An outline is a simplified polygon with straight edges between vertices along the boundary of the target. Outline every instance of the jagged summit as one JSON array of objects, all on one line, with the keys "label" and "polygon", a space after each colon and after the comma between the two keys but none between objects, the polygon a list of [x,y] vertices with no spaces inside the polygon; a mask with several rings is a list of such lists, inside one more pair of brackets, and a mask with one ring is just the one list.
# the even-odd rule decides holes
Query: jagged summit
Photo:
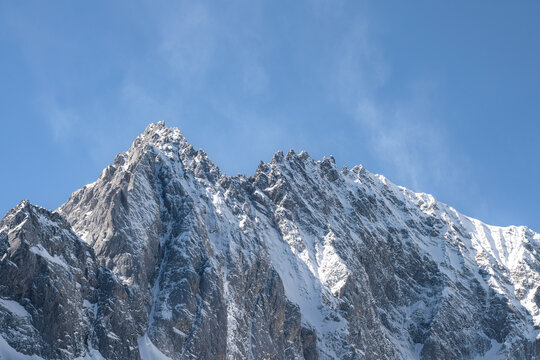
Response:
[{"label": "jagged summit", "polygon": [[27,199],[20,201],[14,208],[7,212],[10,213],[17,213],[22,212],[27,213],[35,211],[33,210],[42,211],[49,211],[37,205],[32,204],[32,203]]},{"label": "jagged summit", "polygon": [[467,217],[429,195],[416,193],[391,183],[384,176],[371,174],[361,166],[339,170],[332,156],[316,161],[305,152],[277,152],[270,162],[261,162],[253,176],[224,176],[203,151],[194,149],[179,130],[160,123],[149,125],[126,152],[120,153],[95,182],[76,191],[54,214],[23,201],[0,222],[0,355],[23,358],[33,354],[45,359],[383,359],[540,359],[540,235],[524,227],[495,227]]},{"label": "jagged summit", "polygon": [[[221,172],[208,156],[202,149],[195,150],[192,144],[190,144],[181,131],[175,127],[167,127],[164,121],[149,124],[145,130],[135,140],[129,150],[125,153],[119,154],[113,163],[120,166],[125,164],[126,159],[138,159],[135,157],[130,157],[129,154],[139,154],[146,151],[159,151],[168,156],[172,161],[179,160],[185,164],[188,164],[193,161],[198,162],[205,162],[208,166],[221,174]],[[283,151],[278,151],[273,155],[271,160],[267,165],[280,164],[285,161],[292,162],[310,162],[323,164],[324,167],[333,163],[335,167],[335,160],[333,156],[325,157],[321,161],[313,159],[305,150],[297,154],[294,149],[290,149],[285,155]],[[250,175],[241,173],[240,177],[246,177]],[[181,156],[177,157],[178,153]],[[231,176],[234,178],[238,176]]]},{"label": "jagged summit", "polygon": [[3,216],[2,220],[4,220],[4,218],[18,216],[26,216],[30,213],[32,213],[34,208],[38,207],[30,203],[30,201],[25,199],[21,201],[18,205],[11,209]]},{"label": "jagged summit", "polygon": [[135,140],[132,147],[138,147],[146,145],[160,146],[167,145],[176,146],[179,150],[190,146],[181,131],[177,128],[172,127],[170,128],[166,126],[164,120],[157,123],[152,123],[148,125],[144,132],[139,135]]},{"label": "jagged summit", "polygon": [[65,219],[59,214],[39,206],[33,204],[28,200],[22,200],[19,204],[7,212],[1,220],[0,227],[1,228],[9,223],[15,223],[21,226],[25,222],[30,221],[34,223],[34,225],[47,226],[53,223],[57,224],[61,226],[69,227],[69,225]]},{"label": "jagged summit", "polygon": [[[215,184],[224,175],[202,149],[196,150],[177,127],[167,127],[164,121],[148,125],[144,132],[137,137],[127,152],[118,154],[113,163],[113,167],[129,169],[129,164],[137,164],[141,159],[142,154],[150,153],[158,163],[167,160],[170,166],[176,162],[181,163],[183,168],[193,172],[196,177],[203,178]],[[261,170],[274,168],[281,170],[289,168],[301,169],[319,167],[328,173],[330,177],[337,179],[340,175],[357,177],[362,175],[367,176],[382,176],[369,173],[362,165],[357,165],[350,169],[338,169],[334,157],[331,155],[320,160],[315,160],[304,150],[299,153],[292,148],[285,155],[283,151],[277,151],[269,162],[261,161],[254,175],[242,174],[227,177],[227,182],[245,179],[249,177],[256,178],[261,174]],[[112,168],[108,167],[103,171],[102,176],[108,176],[113,172]]]}]

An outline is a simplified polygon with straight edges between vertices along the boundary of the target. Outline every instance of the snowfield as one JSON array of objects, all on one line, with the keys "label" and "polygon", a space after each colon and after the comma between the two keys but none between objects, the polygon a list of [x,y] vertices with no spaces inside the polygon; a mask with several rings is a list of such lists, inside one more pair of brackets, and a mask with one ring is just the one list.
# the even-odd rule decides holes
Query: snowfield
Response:
[{"label": "snowfield", "polygon": [[9,212],[0,224],[0,359],[426,359],[540,359],[540,235],[525,227],[496,227],[468,217],[427,194],[413,192],[361,167],[338,169],[332,156],[316,162],[305,152],[276,153],[270,163],[261,163],[253,176],[225,176],[202,150],[195,150],[178,130],[159,123],[149,125],[127,152],[119,154],[95,182],[76,191],[55,213],[24,202]]}]

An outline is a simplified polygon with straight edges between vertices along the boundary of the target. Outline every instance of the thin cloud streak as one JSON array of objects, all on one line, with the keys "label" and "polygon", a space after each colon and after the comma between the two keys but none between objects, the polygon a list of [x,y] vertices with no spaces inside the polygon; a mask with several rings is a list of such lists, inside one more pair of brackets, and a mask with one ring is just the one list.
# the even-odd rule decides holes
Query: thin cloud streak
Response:
[{"label": "thin cloud streak", "polygon": [[[150,8],[149,25],[154,33],[148,54],[140,58],[130,59],[123,70],[122,82],[111,90],[111,96],[87,99],[85,107],[69,107],[70,103],[61,104],[53,98],[41,99],[43,113],[49,124],[53,141],[65,141],[71,137],[86,137],[88,142],[103,144],[90,150],[93,159],[100,164],[106,152],[117,140],[116,130],[125,128],[127,133],[136,133],[148,122],[162,120],[174,123],[181,121],[196,121],[191,118],[202,114],[193,112],[193,99],[204,102],[209,107],[203,115],[216,117],[205,121],[226,121],[231,133],[246,134],[252,143],[263,144],[272,152],[295,141],[288,134],[291,128],[286,121],[273,121],[280,112],[269,114],[258,106],[257,99],[264,97],[273,80],[263,62],[267,50],[260,36],[262,4],[237,2],[225,9],[204,4],[182,1],[167,9]],[[433,178],[439,181],[449,181],[448,173],[444,167],[449,152],[443,133],[443,127],[430,112],[429,91],[412,90],[391,103],[380,101],[378,93],[392,84],[391,66],[384,57],[383,52],[371,35],[368,21],[364,17],[350,23],[350,27],[334,52],[326,55],[333,67],[318,75],[329,80],[331,90],[330,95],[348,116],[359,134],[365,134],[368,143],[363,146],[382,162],[392,167],[398,175],[398,179],[417,189]],[[41,81],[42,93],[57,94],[60,90],[52,83]],[[145,72],[149,63],[163,65],[154,73]],[[232,88],[221,87],[220,78],[224,73],[236,79],[225,78],[225,83]],[[26,47],[32,48],[39,39],[26,39]],[[39,78],[43,78],[40,65],[35,63],[34,70]],[[270,136],[262,142],[259,133]],[[343,7],[337,7],[332,12],[345,11]],[[154,82],[147,81],[153,77],[160,80]],[[225,10],[229,16],[219,16]],[[430,84],[430,92],[437,86]]]},{"label": "thin cloud streak", "polygon": [[48,94],[43,94],[38,101],[40,109],[41,108],[52,134],[52,137],[55,142],[63,142],[68,140],[75,134],[76,130],[81,124],[81,120],[78,114],[71,109],[62,107],[50,93]]},{"label": "thin cloud streak", "polygon": [[370,37],[369,22],[364,19],[359,19],[349,32],[340,47],[333,73],[333,88],[338,97],[338,101],[343,110],[354,122],[358,132],[367,142],[364,147],[383,163],[392,167],[397,177],[396,181],[404,181],[406,185],[418,191],[434,180],[439,183],[457,181],[459,169],[454,169],[451,173],[445,165],[449,162],[450,148],[444,136],[444,126],[432,111],[434,101],[429,94],[437,91],[437,84],[431,81],[423,81],[419,79],[410,85],[407,92],[401,94],[391,102],[380,100],[379,92],[392,86],[391,64],[386,61],[380,48]]},{"label": "thin cloud streak", "polygon": [[214,29],[216,24],[212,18],[209,10],[204,3],[196,2],[180,2],[179,5],[163,24],[160,31],[161,35],[161,43],[159,47],[159,52],[167,62],[172,73],[180,82],[185,89],[199,89],[204,82],[208,71],[212,66],[218,33]]}]

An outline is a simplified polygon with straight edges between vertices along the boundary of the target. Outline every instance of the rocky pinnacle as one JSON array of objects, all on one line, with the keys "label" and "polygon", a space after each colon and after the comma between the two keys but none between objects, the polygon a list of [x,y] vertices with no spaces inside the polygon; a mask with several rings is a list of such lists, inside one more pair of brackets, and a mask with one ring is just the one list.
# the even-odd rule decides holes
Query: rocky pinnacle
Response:
[{"label": "rocky pinnacle", "polygon": [[202,150],[195,150],[180,131],[161,122],[149,125],[126,152],[118,154],[94,183],[82,187],[54,212],[23,202],[7,213],[0,223],[0,359],[524,359],[540,359],[540,235],[525,227],[496,227],[466,216],[426,194],[413,192],[361,167],[338,169],[332,156],[317,162],[305,152],[276,153],[269,163],[261,162],[253,176],[225,176]]}]

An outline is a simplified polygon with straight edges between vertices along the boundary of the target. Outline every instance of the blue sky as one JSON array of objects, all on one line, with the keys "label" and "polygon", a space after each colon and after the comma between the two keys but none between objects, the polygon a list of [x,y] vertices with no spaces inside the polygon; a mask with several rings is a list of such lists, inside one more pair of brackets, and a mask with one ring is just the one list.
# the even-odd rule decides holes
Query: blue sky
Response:
[{"label": "blue sky", "polygon": [[339,165],[364,164],[369,171],[383,174],[399,185],[430,193],[464,213],[498,225],[519,224],[540,230],[540,153],[538,137],[540,130],[540,2],[534,1],[342,1],[144,1],[0,1],[0,158],[2,166],[0,212],[4,213],[23,199],[54,210],[75,190],[94,180],[118,152],[124,151],[148,123],[162,120],[181,129],[196,148],[203,148],[226,174],[252,174],[260,161],[269,161],[276,150],[306,150],[316,159],[332,154]]}]

